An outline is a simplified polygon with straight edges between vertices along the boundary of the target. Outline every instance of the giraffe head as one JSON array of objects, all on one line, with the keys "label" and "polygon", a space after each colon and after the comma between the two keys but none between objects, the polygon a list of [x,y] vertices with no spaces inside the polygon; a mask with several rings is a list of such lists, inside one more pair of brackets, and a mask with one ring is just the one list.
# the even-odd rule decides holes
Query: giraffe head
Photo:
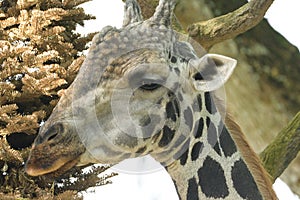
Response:
[{"label": "giraffe head", "polygon": [[194,129],[193,110],[199,109],[201,103],[197,99],[198,94],[215,90],[222,87],[231,74],[236,64],[235,60],[224,56],[213,54],[204,54],[198,57],[192,45],[178,33],[171,29],[171,17],[175,2],[171,0],[161,0],[154,15],[150,19],[143,21],[139,7],[135,0],[127,0],[125,7],[125,17],[123,27],[119,29],[107,27],[94,37],[89,53],[75,80],[62,97],[49,118],[41,128],[32,148],[30,156],[26,164],[27,173],[35,176],[60,171],[64,171],[75,165],[82,165],[90,163],[100,163],[115,164],[125,159],[150,154],[161,163],[167,165],[177,159],[183,152]]}]

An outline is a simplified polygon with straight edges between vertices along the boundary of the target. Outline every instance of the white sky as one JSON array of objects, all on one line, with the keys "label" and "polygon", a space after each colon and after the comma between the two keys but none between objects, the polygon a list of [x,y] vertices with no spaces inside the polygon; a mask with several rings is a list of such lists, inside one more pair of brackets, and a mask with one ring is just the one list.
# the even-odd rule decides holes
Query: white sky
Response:
[{"label": "white sky", "polygon": [[[167,173],[161,168],[159,168],[155,165],[156,172],[146,172],[141,175],[134,174],[132,168],[130,173],[121,173],[117,177],[112,178],[113,184],[96,188],[95,193],[91,192],[95,189],[91,189],[88,193],[84,193],[84,200],[99,198],[113,200],[117,200],[122,199],[127,200],[166,200],[178,200],[175,189],[171,180]],[[298,21],[300,18],[300,0],[275,0],[268,12],[266,17],[274,28],[300,49],[300,30]],[[120,0],[96,0],[83,4],[86,13],[92,14],[96,16],[98,20],[86,22],[85,27],[79,27],[78,30],[81,33],[87,33],[101,30],[103,26],[110,25],[120,27],[122,23],[123,14],[123,6]],[[280,200],[299,200],[280,179],[274,184],[274,188]],[[149,165],[153,166],[153,163],[149,164],[148,160],[147,162],[139,162],[140,167],[149,167]],[[128,168],[124,168],[124,166],[128,166],[128,162],[124,165],[115,169],[120,170],[128,170]]]},{"label": "white sky", "polygon": [[272,26],[279,32],[289,40],[289,41],[300,49],[300,30],[299,26],[300,12],[299,13],[300,5],[300,1],[298,0],[274,0],[273,4],[272,5],[268,11],[266,15],[266,17]]}]

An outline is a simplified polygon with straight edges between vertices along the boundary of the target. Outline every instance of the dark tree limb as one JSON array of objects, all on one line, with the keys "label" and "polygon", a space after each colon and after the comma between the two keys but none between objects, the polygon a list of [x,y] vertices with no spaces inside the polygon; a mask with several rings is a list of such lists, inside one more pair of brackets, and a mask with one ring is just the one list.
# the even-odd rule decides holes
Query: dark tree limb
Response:
[{"label": "dark tree limb", "polygon": [[272,143],[268,145],[268,147],[259,155],[263,163],[264,167],[268,172],[272,178],[273,181],[281,175],[291,162],[297,155],[300,150],[300,112],[298,112],[291,122],[278,134]]},{"label": "dark tree limb", "polygon": [[232,12],[206,21],[194,23],[188,27],[188,33],[191,37],[202,45],[206,49],[208,49],[215,44],[223,41],[229,39],[231,39],[242,33],[243,33],[257,25],[263,18],[266,12],[270,6],[273,2],[273,0],[252,0],[246,4],[238,9]]}]

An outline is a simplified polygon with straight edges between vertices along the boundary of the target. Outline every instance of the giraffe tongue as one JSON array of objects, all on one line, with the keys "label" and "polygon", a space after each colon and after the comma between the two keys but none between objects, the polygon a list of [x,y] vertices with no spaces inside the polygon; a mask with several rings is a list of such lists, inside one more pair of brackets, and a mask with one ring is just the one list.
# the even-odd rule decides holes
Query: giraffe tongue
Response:
[{"label": "giraffe tongue", "polygon": [[35,176],[46,175],[50,177],[56,177],[60,176],[67,171],[77,164],[79,161],[79,157],[76,157],[78,158],[68,160],[64,159],[61,159],[57,161],[52,165],[48,167],[45,169],[41,167],[34,167],[37,166],[33,163],[29,162],[26,164],[26,171],[28,175]]}]

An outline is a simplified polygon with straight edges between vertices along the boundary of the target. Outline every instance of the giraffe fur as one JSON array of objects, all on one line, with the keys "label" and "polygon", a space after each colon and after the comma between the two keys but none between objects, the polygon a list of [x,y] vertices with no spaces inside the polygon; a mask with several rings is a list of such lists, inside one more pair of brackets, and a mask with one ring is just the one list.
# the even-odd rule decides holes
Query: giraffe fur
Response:
[{"label": "giraffe fur", "polygon": [[26,164],[26,171],[29,175],[36,176],[52,173],[62,173],[76,165],[84,165],[92,163],[115,164],[129,158],[150,155],[164,166],[172,178],[180,199],[185,200],[205,199],[210,200],[238,199],[243,200],[273,200],[277,199],[269,179],[258,158],[247,142],[240,129],[227,113],[222,101],[214,97],[215,91],[222,87],[231,75],[236,64],[235,60],[224,56],[213,54],[198,55],[188,39],[171,29],[171,17],[176,2],[172,0],[161,0],[154,14],[150,19],[143,21],[140,9],[135,0],[126,0],[123,27],[119,29],[108,26],[95,36],[86,59],[72,85],[66,90],[49,118],[40,129]]}]

